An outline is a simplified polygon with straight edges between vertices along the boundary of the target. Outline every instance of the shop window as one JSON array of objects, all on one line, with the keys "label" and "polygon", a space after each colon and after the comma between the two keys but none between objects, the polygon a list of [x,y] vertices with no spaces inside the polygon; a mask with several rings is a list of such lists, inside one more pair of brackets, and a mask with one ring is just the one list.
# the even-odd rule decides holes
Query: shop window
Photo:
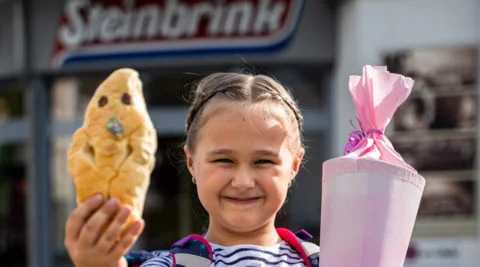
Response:
[{"label": "shop window", "polygon": [[25,145],[21,144],[0,144],[0,262],[2,266],[26,266],[28,258],[27,215],[26,211],[28,195],[28,184],[26,174],[26,168],[24,156]]},{"label": "shop window", "polygon": [[[149,108],[160,107],[182,107],[186,108],[191,97],[192,88],[205,76],[216,71],[230,71],[234,72],[270,75],[284,84],[293,92],[301,107],[308,109],[319,109],[328,108],[328,96],[327,91],[331,77],[331,73],[327,71],[323,71],[320,66],[312,66],[302,67],[285,65],[277,67],[269,66],[255,68],[241,67],[228,67],[218,68],[211,70],[203,70],[196,68],[192,68],[187,71],[179,71],[175,73],[162,73],[151,70],[147,71],[140,71],[140,78],[142,79],[144,95]],[[91,97],[97,88],[110,73],[94,74],[60,78],[55,82],[59,86],[64,87],[77,88],[73,91],[57,93],[59,98],[54,99],[54,105],[74,106],[73,112],[82,115]]]},{"label": "shop window", "polygon": [[[61,121],[70,121],[75,118],[82,118],[88,104],[95,91],[109,74],[108,72],[102,75],[97,74],[93,75],[87,75],[57,78],[52,87],[56,88],[52,95],[52,105],[54,117]],[[187,103],[185,100],[189,98],[190,90],[196,80],[201,78],[197,76],[185,74],[173,75],[168,76],[146,72],[140,72],[140,78],[142,79],[144,95],[148,109],[162,107],[181,107],[186,108]],[[67,113],[64,112],[68,109]]]},{"label": "shop window", "polygon": [[0,123],[13,119],[17,119],[21,118],[25,116],[24,99],[24,91],[22,87],[11,85],[0,85]]},{"label": "shop window", "polygon": [[205,232],[208,225],[208,218],[206,213],[199,201],[196,192],[196,186],[192,184],[191,177],[184,163],[182,143],[184,142],[183,137],[174,136],[158,138],[158,148],[156,156],[157,162],[154,170],[151,176],[151,183],[148,191],[145,205],[144,216],[146,223],[146,228],[139,240],[138,246],[143,249],[151,250],[160,249],[168,249],[170,245],[182,237],[192,233],[200,233]]},{"label": "shop window", "polygon": [[175,106],[186,107],[187,102],[190,98],[190,93],[196,82],[200,80],[203,76],[191,74],[180,74],[168,77],[156,75],[152,73],[145,74],[144,89],[145,96],[148,106],[155,106],[170,107]]},{"label": "shop window", "polygon": [[287,66],[275,67],[269,66],[264,68],[260,68],[253,73],[264,74],[272,76],[286,86],[290,90],[291,90],[300,107],[304,109],[328,109],[328,95],[327,90],[331,87],[328,83],[331,78],[331,73],[320,66],[307,66],[285,65]]}]

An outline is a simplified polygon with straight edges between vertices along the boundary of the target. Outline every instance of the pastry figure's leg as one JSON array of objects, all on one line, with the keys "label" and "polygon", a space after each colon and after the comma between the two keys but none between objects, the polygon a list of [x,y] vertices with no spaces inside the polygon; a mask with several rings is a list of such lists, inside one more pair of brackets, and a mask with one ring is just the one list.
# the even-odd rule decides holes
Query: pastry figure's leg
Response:
[{"label": "pastry figure's leg", "polygon": [[155,155],[157,144],[156,136],[153,132],[142,131],[140,130],[133,134],[129,141],[129,155],[120,168],[117,176],[111,181],[109,191],[110,196],[118,198],[122,204],[126,204],[131,206],[133,210],[132,220],[138,219],[142,216],[145,198],[150,181],[151,172],[155,164]]},{"label": "pastry figure's leg", "polygon": [[88,140],[83,128],[79,128],[73,136],[72,143],[68,151],[68,170],[74,181],[77,195],[77,203],[82,203],[88,198],[96,194],[101,194],[105,200],[108,196],[108,180],[102,178],[95,166],[94,155],[94,149],[89,145]]}]

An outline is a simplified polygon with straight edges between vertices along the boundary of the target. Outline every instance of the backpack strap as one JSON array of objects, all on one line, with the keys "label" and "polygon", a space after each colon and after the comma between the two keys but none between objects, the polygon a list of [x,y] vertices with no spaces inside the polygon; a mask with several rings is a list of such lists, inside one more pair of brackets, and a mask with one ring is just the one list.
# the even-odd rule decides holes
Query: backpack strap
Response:
[{"label": "backpack strap", "polygon": [[312,266],[313,267],[318,267],[319,265],[319,259],[320,247],[316,244],[308,241],[312,239],[314,237],[311,235],[306,231],[302,229],[295,233],[307,255]]},{"label": "backpack strap", "polygon": [[174,266],[183,267],[209,267],[213,261],[213,252],[211,247],[207,240],[204,239],[204,237],[196,234],[192,234],[173,244],[170,250],[174,261]]},{"label": "backpack strap", "polygon": [[[184,267],[209,267],[213,261],[213,252],[209,243],[201,235],[191,234],[178,241],[172,245],[169,251],[173,260],[173,266]],[[151,258],[155,257],[155,253],[141,250],[140,251],[128,253],[125,257],[129,267],[139,267],[143,263]]]},{"label": "backpack strap", "polygon": [[319,247],[313,243],[307,241],[313,237],[309,233],[303,230],[298,231],[294,235],[290,230],[283,228],[276,228],[277,232],[282,239],[295,249],[296,249],[308,267],[319,267]]},{"label": "backpack strap", "polygon": [[[208,242],[202,235],[191,234],[173,244],[170,250],[173,260],[173,266],[182,267],[210,267],[214,260],[212,248]],[[312,237],[308,232],[301,230],[294,233],[287,229],[283,228],[276,228],[277,232],[281,238],[296,250],[301,256],[308,267],[319,267],[319,248],[315,243],[308,242]],[[140,251],[134,253],[130,253],[125,256],[129,267],[136,267],[150,258],[154,256],[152,252]]]}]

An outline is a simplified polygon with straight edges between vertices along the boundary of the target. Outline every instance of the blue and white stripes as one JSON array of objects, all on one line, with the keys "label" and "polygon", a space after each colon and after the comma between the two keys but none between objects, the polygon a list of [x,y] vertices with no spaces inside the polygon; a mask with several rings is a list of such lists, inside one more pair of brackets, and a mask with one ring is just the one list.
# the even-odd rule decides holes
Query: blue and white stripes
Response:
[{"label": "blue and white stripes", "polygon": [[142,264],[141,267],[173,267],[173,259],[170,252],[168,251],[154,251],[153,253],[155,256]]},{"label": "blue and white stripes", "polygon": [[[229,247],[219,246],[221,245],[211,244],[215,260],[211,267],[249,266],[250,267],[305,267],[306,265],[297,251],[285,242],[284,241],[274,246],[268,247],[264,247],[252,245],[241,245]],[[173,267],[173,259],[169,252],[162,251],[157,253],[155,257],[145,262],[141,267]]]}]

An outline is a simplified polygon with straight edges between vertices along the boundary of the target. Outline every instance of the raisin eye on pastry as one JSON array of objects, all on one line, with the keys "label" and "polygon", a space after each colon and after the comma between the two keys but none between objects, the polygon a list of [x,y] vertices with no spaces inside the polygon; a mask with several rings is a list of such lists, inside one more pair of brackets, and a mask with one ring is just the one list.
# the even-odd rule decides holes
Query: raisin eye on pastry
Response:
[{"label": "raisin eye on pastry", "polygon": [[131,97],[128,93],[124,93],[121,98],[122,103],[126,105],[130,105],[131,103]]},{"label": "raisin eye on pastry", "polygon": [[101,97],[98,101],[98,106],[101,107],[105,107],[103,106],[107,105],[108,101],[108,98],[105,96],[101,96]]}]

